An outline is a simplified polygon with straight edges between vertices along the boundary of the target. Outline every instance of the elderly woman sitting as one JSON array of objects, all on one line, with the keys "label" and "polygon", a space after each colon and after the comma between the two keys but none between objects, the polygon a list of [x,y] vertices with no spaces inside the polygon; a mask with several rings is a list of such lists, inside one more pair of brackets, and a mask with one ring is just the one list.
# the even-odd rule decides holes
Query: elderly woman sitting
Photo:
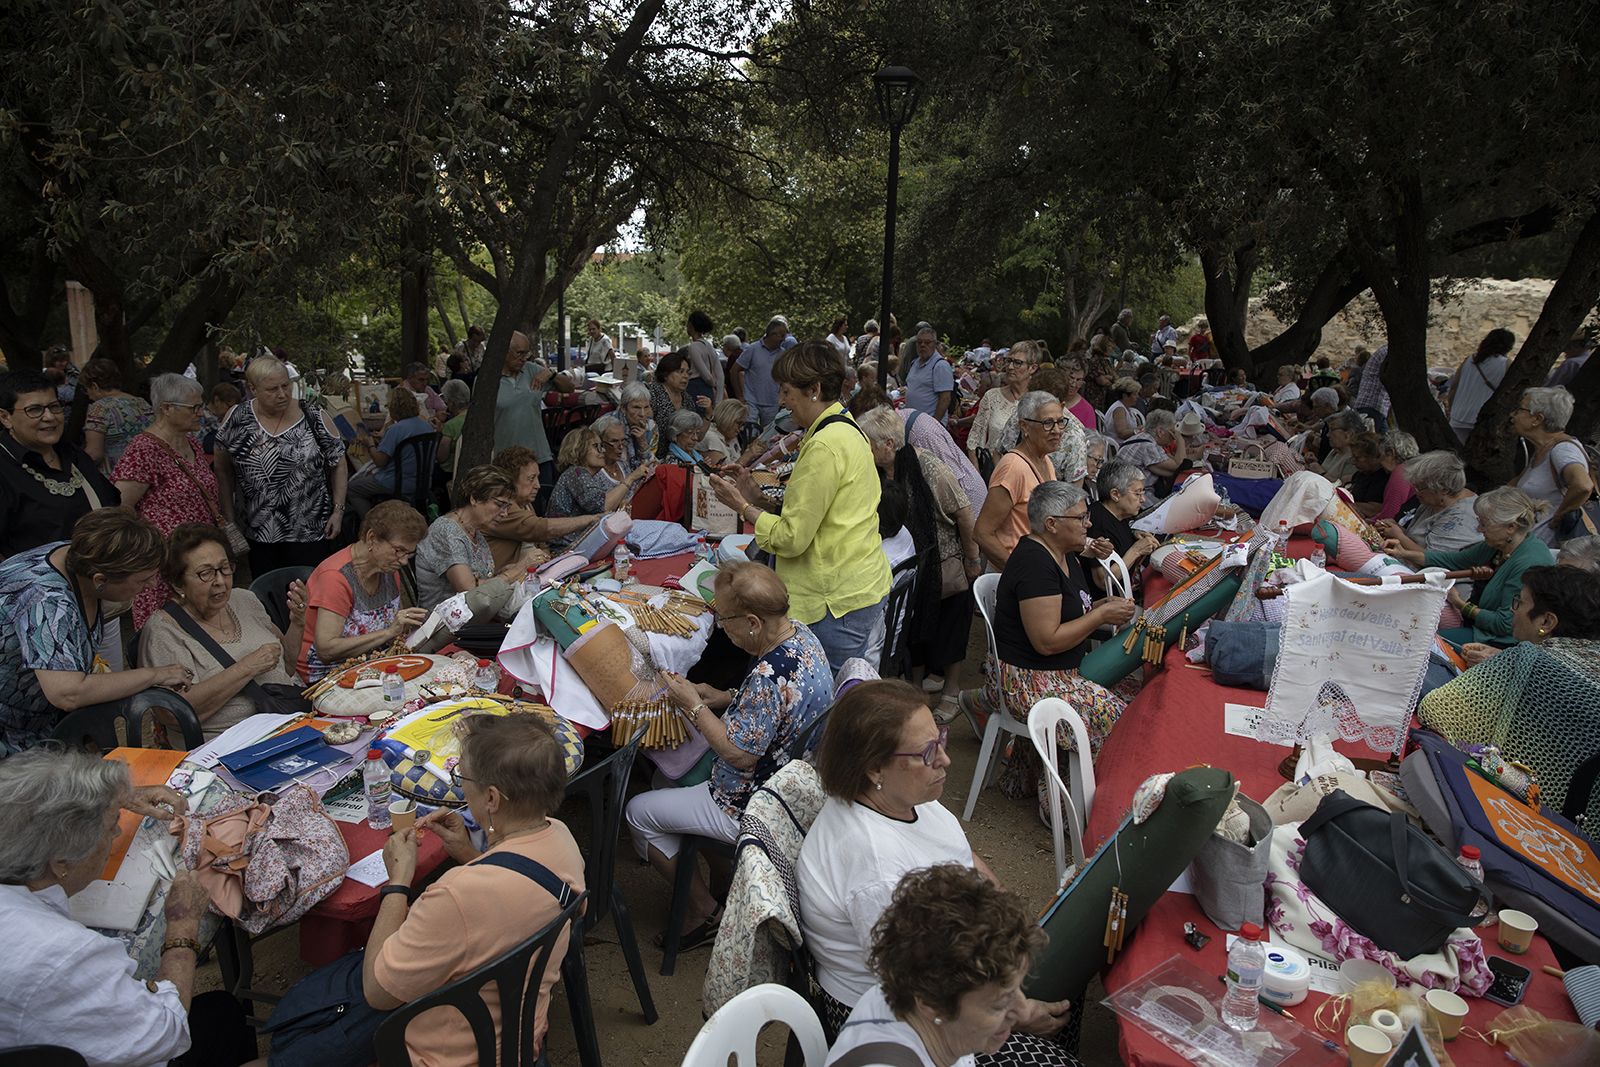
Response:
[{"label": "elderly woman sitting", "polygon": [[693,466],[704,462],[704,455],[698,450],[707,425],[704,418],[692,411],[680,410],[672,414],[668,424],[668,438],[670,442],[665,459],[687,466]]},{"label": "elderly woman sitting", "polygon": [[363,519],[357,541],[329,557],[315,569],[307,582],[307,617],[296,670],[307,684],[318,681],[335,663],[386,647],[425,621],[429,612],[421,607],[403,607],[398,572],[410,560],[428,529],[425,520],[413,507],[399,500],[389,500],[374,506]]},{"label": "elderly woman sitting", "polygon": [[[542,866],[577,892],[584,890],[585,862],[568,828],[552,816],[561,804],[567,780],[561,746],[542,716],[530,714],[468,716],[461,720],[461,755],[451,774],[465,796],[473,821],[486,835],[488,850],[478,851],[459,812],[443,808],[389,837],[382,852],[388,879],[366,948],[327,966],[341,977],[358,967],[364,1002],[351,1006],[347,1023],[312,1032],[285,1049],[273,1048],[272,1067],[358,1067],[372,1062],[372,1036],[383,1014],[437,990],[509,952],[560,915],[562,904],[517,864],[526,860]],[[406,1046],[413,1063],[474,1064],[478,1062],[473,1026],[457,1011],[430,1013],[406,1029]],[[417,836],[424,829],[437,834],[455,866],[423,889],[416,888]],[[551,988],[560,976],[570,932],[563,932],[546,963],[537,995],[533,1052],[538,1055],[546,1030]],[[499,1032],[502,1009],[497,997],[485,997],[492,1031]],[[327,981],[327,975],[313,974],[305,982]]]},{"label": "elderly woman sitting", "polygon": [[[870,994],[876,982],[869,960],[874,931],[908,873],[935,864],[957,864],[998,886],[994,874],[972,848],[955,816],[939,802],[951,762],[947,752],[948,728],[937,725],[922,694],[902,680],[860,682],[841,697],[830,716],[816,760],[827,798],[804,841],[796,868],[803,936],[815,960],[817,982],[823,991],[822,1018],[830,1038],[839,1034],[854,1005]],[[1026,1030],[1033,1034],[1053,1034],[1062,1024],[1066,1005],[1028,1001],[1023,1007]],[[1023,1062],[1056,1063],[1057,1046],[1035,1037],[1016,1035],[1011,1051],[1039,1051],[1041,1058]]]},{"label": "elderly woman sitting", "polygon": [[1558,386],[1524,390],[1520,405],[1512,415],[1512,428],[1527,444],[1531,451],[1526,467],[1512,484],[1533,498],[1547,505],[1545,518],[1536,531],[1536,536],[1547,544],[1554,545],[1581,531],[1580,510],[1594,491],[1587,453],[1579,442],[1564,431],[1573,411],[1574,397],[1564,388]]},{"label": "elderly woman sitting", "polygon": [[234,585],[236,564],[224,533],[209,524],[179,525],[170,536],[160,571],[173,592],[172,601],[153,616],[140,635],[140,661],[172,663],[192,671],[194,679],[186,696],[210,739],[257,711],[280,711],[273,693],[260,687],[281,685],[298,696],[299,684],[292,672],[303,637],[307,586],[298,580],[290,584],[287,596],[290,625],[287,633],[279,631],[254,593]]},{"label": "elderly woman sitting", "polygon": [[[822,645],[806,626],[790,618],[788,592],[774,571],[758,564],[738,563],[719,569],[714,583],[717,623],[736,646],[757,659],[738,691],[728,692],[669,673],[665,678],[669,697],[706,740],[715,757],[709,782],[680,788],[657,789],[635,796],[625,811],[637,852],[673,884],[681,836],[687,833],[734,842],[744,807],[755,790],[789,759],[789,749],[832,700],[832,677]],[[715,937],[718,920],[716,903],[697,870],[679,945],[686,950]]]},{"label": "elderly woman sitting", "polygon": [[496,570],[506,567],[513,559],[533,549],[540,549],[553,539],[582,532],[599,519],[598,513],[563,517],[540,517],[534,507],[540,486],[540,463],[531,449],[515,445],[499,450],[490,463],[509,477],[513,486],[513,506],[504,513],[491,520],[484,529]]},{"label": "elderly woman sitting", "polygon": [[1135,579],[1139,576],[1142,564],[1159,545],[1159,538],[1149,532],[1133,530],[1130,521],[1143,508],[1145,496],[1145,474],[1139,467],[1121,461],[1120,457],[1100,470],[1098,481],[1099,499],[1090,505],[1089,537],[1108,539]]},{"label": "elderly woman sitting", "polygon": [[1403,469],[1419,504],[1405,525],[1401,526],[1393,518],[1380,518],[1373,524],[1387,542],[1393,540],[1399,548],[1411,552],[1461,550],[1481,540],[1474,507],[1476,494],[1467,488],[1464,463],[1457,454],[1447,451],[1434,451],[1406,460]]},{"label": "elderly woman sitting", "polygon": [[496,569],[485,530],[490,523],[506,516],[516,505],[515,492],[511,479],[497,467],[486,465],[472,469],[458,479],[453,487],[459,506],[432,522],[427,534],[417,547],[414,568],[416,576],[418,606],[429,610],[457,593],[473,590],[486,581],[496,578],[509,582],[524,576],[530,557],[518,556]]},{"label": "elderly woman sitting", "polygon": [[[625,505],[638,485],[654,470],[652,465],[640,465],[618,481],[606,473],[606,452],[598,434],[590,427],[580,427],[569,432],[562,441],[557,464],[561,472],[551,496],[547,511],[551,518],[599,515],[617,510]],[[577,531],[550,538],[551,549],[564,548],[574,540]]]},{"label": "elderly woman sitting", "polygon": [[52,735],[62,712],[128,697],[154,686],[183,690],[192,679],[192,671],[176,663],[107,672],[97,653],[107,632],[106,607],[131,600],[155,578],[163,557],[162,534],[125,507],[98,509],[76,521],[71,542],[55,542],[17,553],[0,564],[0,757],[34,746]]},{"label": "elderly woman sitting", "polygon": [[255,1041],[237,1002],[223,990],[193,997],[201,918],[211,901],[195,873],[181,868],[167,891],[163,907],[165,925],[159,969],[151,982],[136,980],[135,963],[122,941],[89,930],[70,915],[69,899],[99,877],[118,838],[118,820],[122,807],[165,821],[186,810],[184,800],[164,787],[132,789],[127,764],[88,753],[40,749],[0,759],[0,921],[5,927],[11,980],[0,984],[0,1050],[36,1045],[67,1046],[93,1064],[236,1065],[255,1056]]},{"label": "elderly woman sitting", "polygon": [[1130,377],[1120,377],[1111,385],[1109,394],[1116,401],[1106,408],[1104,428],[1113,441],[1119,445],[1139,432],[1144,427],[1145,417],[1138,405],[1142,388],[1140,382]]},{"label": "elderly woman sitting", "polygon": [[1366,419],[1355,411],[1343,410],[1330,415],[1324,423],[1322,433],[1314,436],[1320,442],[1307,453],[1307,469],[1321,474],[1334,483],[1348,483],[1356,471],[1356,464],[1350,450],[1353,437],[1368,430]]},{"label": "elderly woman sitting", "polygon": [[655,457],[660,429],[652,416],[652,399],[648,386],[640,382],[630,382],[623,386],[620,394],[619,407],[626,421],[627,438],[625,464],[630,471],[644,464],[647,458]]},{"label": "elderly woman sitting", "polygon": [[439,466],[448,474],[453,475],[455,471],[460,440],[465,426],[466,412],[471,400],[471,389],[465,381],[453,378],[441,384],[439,395],[446,407],[444,423],[440,427],[441,436],[437,460]]},{"label": "elderly woman sitting", "polygon": [[976,1054],[983,1063],[1075,1063],[1063,1048],[1043,1060],[1007,1055],[1012,1032],[1032,1023],[1037,1013],[1021,989],[1033,956],[1046,939],[1020,898],[1001,889],[970,868],[946,863],[912,872],[904,878],[872,933],[871,962],[877,984],[858,1000],[826,1063],[833,1064],[868,1045],[883,1043],[904,1047],[919,1063],[970,1064]]},{"label": "elderly woman sitting", "polygon": [[718,402],[712,409],[710,423],[700,444],[700,449],[707,463],[714,467],[739,462],[742,457],[738,442],[739,433],[747,418],[748,409],[742,400],[730,398]]},{"label": "elderly woman sitting", "polygon": [[1383,520],[1393,519],[1409,508],[1416,500],[1415,490],[1407,476],[1404,464],[1418,455],[1418,445],[1413,435],[1400,430],[1389,430],[1378,440],[1376,456],[1382,484],[1377,500],[1369,505],[1357,500],[1356,509],[1368,518]]},{"label": "elderly woman sitting", "polygon": [[1083,489],[1092,503],[1100,499],[1098,483],[1099,473],[1115,454],[1116,450],[1113,442],[1105,435],[1091,432],[1085,435],[1085,476],[1079,488]]},{"label": "elderly woman sitting", "polygon": [[1135,466],[1143,471],[1149,489],[1164,495],[1167,490],[1157,488],[1158,482],[1169,486],[1177,473],[1189,466],[1188,447],[1184,437],[1177,429],[1177,419],[1172,411],[1157,410],[1150,413],[1141,431],[1125,439],[1117,451],[1117,461]]},{"label": "elderly woman sitting", "polygon": [[1532,534],[1548,506],[1511,487],[1501,487],[1476,497],[1474,507],[1483,540],[1460,551],[1418,551],[1401,548],[1397,542],[1385,542],[1386,552],[1416,567],[1439,567],[1448,570],[1492,566],[1495,574],[1486,582],[1475,583],[1468,601],[1457,588],[1449,591],[1449,603],[1460,611],[1466,627],[1443,629],[1438,635],[1457,644],[1472,641],[1505,647],[1513,642],[1512,603],[1522,583],[1522,574],[1530,567],[1553,565],[1556,561],[1549,547]]},{"label": "elderly woman sitting", "polygon": [[1124,699],[1078,674],[1077,667],[1089,649],[1088,640],[1103,625],[1119,627],[1133,618],[1134,601],[1117,597],[1095,599],[1079,563],[1078,554],[1085,549],[1090,510],[1084,493],[1065,483],[1050,482],[1036,489],[1028,507],[1031,533],[1018,544],[999,580],[994,628],[999,666],[998,686],[1014,716],[1023,721],[1036,701],[1049,696],[1063,697],[1084,717],[1093,751],[1097,752],[1126,707]]}]

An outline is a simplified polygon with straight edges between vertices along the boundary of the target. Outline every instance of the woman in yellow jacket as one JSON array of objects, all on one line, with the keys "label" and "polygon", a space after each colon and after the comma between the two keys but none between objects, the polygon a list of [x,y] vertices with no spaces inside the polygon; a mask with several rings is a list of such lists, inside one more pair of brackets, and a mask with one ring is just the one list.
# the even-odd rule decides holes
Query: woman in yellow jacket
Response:
[{"label": "woman in yellow jacket", "polygon": [[776,570],[790,592],[791,617],[807,625],[821,642],[835,673],[848,658],[862,656],[890,589],[890,569],[878,531],[879,482],[867,438],[840,403],[846,368],[835,350],[827,342],[809,341],[781,354],[771,371],[779,386],[779,403],[806,429],[780,511],[761,493],[746,469],[724,468],[733,478],[713,476],[712,485],[719,499],[754,525],[756,544],[776,557]]}]

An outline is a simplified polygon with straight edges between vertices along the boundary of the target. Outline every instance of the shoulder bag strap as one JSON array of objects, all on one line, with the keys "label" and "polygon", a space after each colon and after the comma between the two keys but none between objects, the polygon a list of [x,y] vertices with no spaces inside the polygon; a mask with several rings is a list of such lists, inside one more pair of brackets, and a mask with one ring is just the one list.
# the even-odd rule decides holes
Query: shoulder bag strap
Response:
[{"label": "shoulder bag strap", "polygon": [[[1473,921],[1470,913],[1464,913],[1438,907],[1416,890],[1409,877],[1409,844],[1408,823],[1406,816],[1397,810],[1389,813],[1391,840],[1397,876],[1410,905],[1454,927],[1471,926]],[[1486,886],[1474,880],[1479,897],[1492,908],[1492,896]]]},{"label": "shoulder bag strap", "polygon": [[[168,600],[162,609],[190,636],[200,643],[224,671],[237,663],[209,633],[178,604]],[[259,710],[270,710],[277,707],[277,700],[252,678],[241,688],[257,705]]]},{"label": "shoulder bag strap", "polygon": [[841,412],[829,416],[823,420],[817,427],[813,434],[818,434],[829,425],[836,423],[843,423],[849,425],[862,435],[863,439],[867,439],[865,433],[855,421],[848,414]]},{"label": "shoulder bag strap", "polygon": [[906,1046],[893,1042],[871,1042],[850,1050],[830,1063],[830,1067],[924,1067],[924,1059],[915,1051]]},{"label": "shoulder bag strap", "polygon": [[513,852],[496,852],[481,858],[468,865],[482,865],[500,867],[522,874],[536,883],[555,897],[560,907],[564,909],[579,895],[572,887],[544,865],[528,857]]},{"label": "shoulder bag strap", "polygon": [[1342,790],[1336,790],[1324,798],[1310,817],[1303,821],[1299,830],[1299,837],[1307,840],[1319,829],[1328,822],[1347,812],[1373,806],[1349,796]]},{"label": "shoulder bag strap", "polygon": [[917,419],[924,413],[917,409],[912,409],[911,413],[905,421],[906,432],[908,436]]},{"label": "shoulder bag strap", "polygon": [[149,436],[174,459],[174,463],[196,488],[205,502],[214,524],[220,527],[224,524],[218,502],[214,500],[204,485],[182,461],[181,456],[168,443],[157,436],[146,431],[145,435]]}]

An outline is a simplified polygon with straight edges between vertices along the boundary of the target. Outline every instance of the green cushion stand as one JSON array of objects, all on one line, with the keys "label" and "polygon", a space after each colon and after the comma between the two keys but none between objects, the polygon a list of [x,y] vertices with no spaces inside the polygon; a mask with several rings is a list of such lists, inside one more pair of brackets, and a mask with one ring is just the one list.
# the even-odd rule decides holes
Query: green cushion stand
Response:
[{"label": "green cushion stand", "polygon": [[[1124,651],[1123,646],[1130,625],[1085,655],[1080,664],[1079,673],[1086,678],[1108,688],[1112,687],[1144,664],[1142,637],[1131,653]],[[1216,586],[1166,625],[1165,648],[1177,642],[1184,630],[1186,617],[1190,635],[1214,615],[1226,609],[1239,589],[1243,574],[1235,573],[1224,577]]]},{"label": "green cushion stand", "polygon": [[1045,911],[1039,922],[1050,940],[1037,957],[1025,987],[1027,996],[1050,1002],[1081,998],[1092,976],[1105,964],[1106,950],[1103,943],[1112,887],[1118,887],[1128,895],[1128,929],[1124,939],[1134,936],[1137,925],[1198,854],[1220,822],[1234,794],[1235,783],[1230,771],[1199,766],[1178,773],[1169,781],[1161,804],[1142,825],[1134,825],[1130,815]]}]

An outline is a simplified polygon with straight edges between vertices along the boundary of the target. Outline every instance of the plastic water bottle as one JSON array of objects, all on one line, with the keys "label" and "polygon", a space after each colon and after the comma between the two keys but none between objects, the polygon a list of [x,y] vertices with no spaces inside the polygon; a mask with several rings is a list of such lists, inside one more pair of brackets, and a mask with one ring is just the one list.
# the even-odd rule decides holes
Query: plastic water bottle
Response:
[{"label": "plastic water bottle", "polygon": [[523,600],[532,599],[539,591],[539,584],[536,566],[528,566],[522,584]]},{"label": "plastic water bottle", "polygon": [[1226,980],[1227,989],[1222,1005],[1222,1019],[1227,1026],[1238,1031],[1255,1030],[1259,1020],[1259,997],[1263,982],[1266,957],[1265,934],[1255,923],[1245,923],[1228,954]]},{"label": "plastic water bottle", "polygon": [[700,532],[696,534],[695,553],[695,558],[697,562],[709,562],[709,548],[707,539],[704,532]]},{"label": "plastic water bottle", "polygon": [[1291,529],[1290,525],[1286,519],[1280,519],[1277,524],[1276,533],[1276,537],[1280,547],[1288,545],[1291,535]]},{"label": "plastic water bottle", "polygon": [[474,683],[476,688],[487,693],[493,693],[498,690],[499,680],[499,673],[492,661],[487,659],[478,659]]},{"label": "plastic water bottle", "polygon": [[384,707],[391,712],[397,712],[406,699],[404,681],[400,676],[397,665],[391,663],[385,667],[382,680],[382,699]]},{"label": "plastic water bottle", "polygon": [[1326,569],[1327,561],[1326,552],[1325,548],[1321,542],[1314,542],[1313,548],[1309,557],[1310,561],[1319,568]]},{"label": "plastic water bottle", "polygon": [[[1460,848],[1455,862],[1481,885],[1484,881],[1485,873],[1481,861],[1481,852],[1478,847],[1464,844]],[[1490,915],[1488,905],[1481,899],[1469,914],[1474,921],[1474,925],[1482,925],[1488,922]]]},{"label": "plastic water bottle", "polygon": [[620,583],[627,583],[631,577],[631,553],[625,544],[619,543],[615,548],[613,554],[613,578]]},{"label": "plastic water bottle", "polygon": [[373,748],[368,751],[363,768],[363,779],[368,809],[367,820],[370,827],[379,830],[388,829],[391,824],[389,807],[391,800],[391,784],[390,771],[382,756],[381,749]]}]

